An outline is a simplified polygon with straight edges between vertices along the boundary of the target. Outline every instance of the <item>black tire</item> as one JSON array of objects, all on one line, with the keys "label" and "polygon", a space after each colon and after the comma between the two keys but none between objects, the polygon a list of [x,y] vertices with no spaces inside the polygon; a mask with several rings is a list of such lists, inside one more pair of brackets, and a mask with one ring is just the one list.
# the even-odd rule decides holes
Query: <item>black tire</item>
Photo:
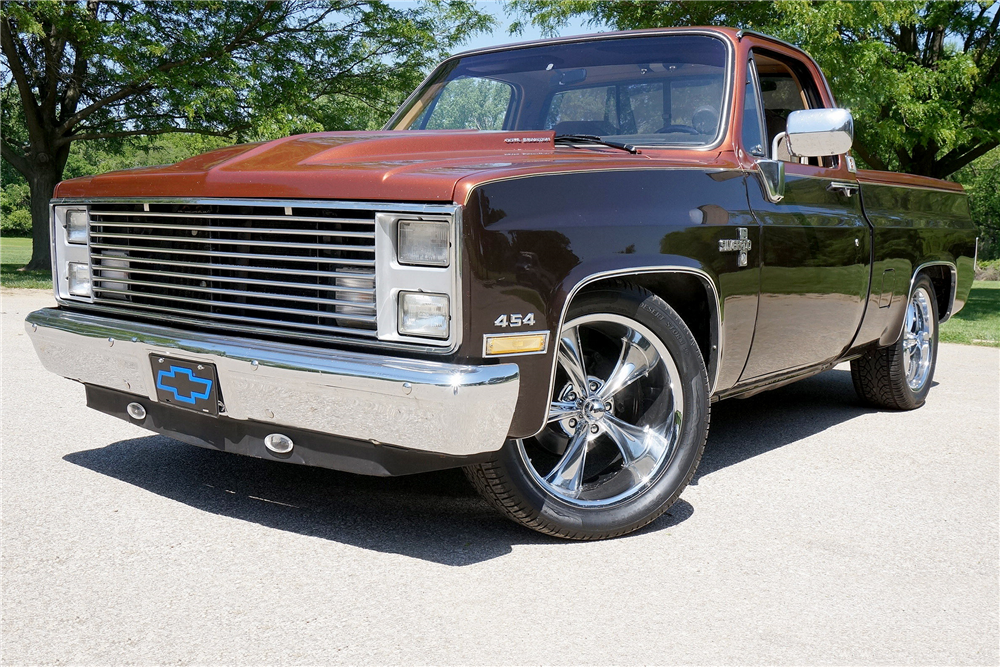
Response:
[{"label": "black tire", "polygon": [[[670,415],[664,423],[672,443],[668,453],[658,454],[658,463],[640,489],[637,483],[632,490],[610,497],[606,506],[581,506],[581,500],[569,500],[549,490],[527,452],[539,443],[548,429],[556,431],[567,422],[550,422],[536,438],[509,441],[490,461],[465,468],[466,474],[482,496],[512,520],[540,532],[568,539],[589,540],[609,538],[635,531],[656,519],[675,502],[693,475],[702,456],[708,431],[710,410],[708,376],[697,342],[680,316],[666,302],[646,290],[619,280],[580,295],[569,309],[564,333],[571,323],[594,319],[593,327],[614,326],[627,319],[637,327],[654,334],[671,359],[660,356],[646,366],[647,372],[631,382],[635,389],[623,389],[613,398],[630,391],[644,397],[637,401],[643,405],[658,404],[670,407],[645,412],[638,418],[640,422],[649,414]],[[583,461],[596,457],[598,472],[596,479],[614,478],[615,472],[603,474],[617,465],[624,471],[626,447],[611,451],[620,458],[607,469],[599,469],[608,454],[594,454],[597,449],[622,440],[601,431],[601,435],[587,436],[578,476],[582,483],[586,473]],[[619,340],[623,352],[606,382],[608,391],[630,345],[625,340],[634,330],[626,329],[626,337]],[[679,376],[668,384],[645,386],[654,372]],[[610,421],[627,412],[624,399],[621,407],[616,403],[599,417]],[[576,339],[585,350],[584,336],[591,336],[596,344],[613,339],[581,331]],[[608,357],[589,350],[584,369],[601,358],[606,365]],[[675,423],[677,403],[683,406],[679,424]],[[665,443],[668,439],[650,440],[642,436],[650,452],[649,442]],[[631,468],[624,480],[636,478]],[[569,435],[570,441],[583,431],[578,430]],[[590,482],[600,490],[605,482]],[[628,424],[642,429],[642,423]]]},{"label": "black tire", "polygon": [[899,340],[891,346],[870,350],[864,356],[851,360],[851,375],[857,394],[865,403],[877,407],[898,410],[910,410],[923,406],[932,383],[938,348],[938,322],[937,301],[932,282],[927,276],[921,275],[915,284],[906,309],[914,307],[914,301],[923,289],[931,316],[929,321],[930,335],[929,366],[926,371],[926,375],[918,386],[912,386],[908,378],[908,357],[905,348],[911,344],[907,339],[907,317],[904,313],[904,325]]}]

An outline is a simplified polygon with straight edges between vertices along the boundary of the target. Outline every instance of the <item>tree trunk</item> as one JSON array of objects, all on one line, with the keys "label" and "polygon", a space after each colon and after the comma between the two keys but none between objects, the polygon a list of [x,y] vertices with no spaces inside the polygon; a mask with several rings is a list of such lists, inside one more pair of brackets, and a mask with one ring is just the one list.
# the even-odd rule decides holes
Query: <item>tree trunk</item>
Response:
[{"label": "tree trunk", "polygon": [[32,234],[33,242],[31,259],[25,268],[33,270],[51,271],[51,258],[49,204],[55,187],[61,179],[61,168],[51,160],[47,161],[36,163],[34,173],[30,174],[28,178],[30,193],[30,207],[32,219]]}]

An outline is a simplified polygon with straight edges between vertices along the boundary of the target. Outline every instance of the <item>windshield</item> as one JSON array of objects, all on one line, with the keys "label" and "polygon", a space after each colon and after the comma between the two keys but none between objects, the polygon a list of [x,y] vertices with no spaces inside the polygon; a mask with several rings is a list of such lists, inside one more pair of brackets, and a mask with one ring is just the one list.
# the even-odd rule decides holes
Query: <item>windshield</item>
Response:
[{"label": "windshield", "polygon": [[641,146],[699,147],[714,144],[723,131],[727,78],[727,45],[721,38],[705,35],[668,35],[606,39],[518,48],[457,58],[443,63],[394,117],[387,128],[396,130],[467,129],[490,130],[553,130],[558,135],[591,135]]}]

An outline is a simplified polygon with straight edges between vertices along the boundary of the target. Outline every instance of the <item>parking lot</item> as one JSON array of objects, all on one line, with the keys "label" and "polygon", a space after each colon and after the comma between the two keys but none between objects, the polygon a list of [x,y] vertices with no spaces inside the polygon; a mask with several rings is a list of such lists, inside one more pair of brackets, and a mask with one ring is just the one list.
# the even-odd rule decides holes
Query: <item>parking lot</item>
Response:
[{"label": "parking lot", "polygon": [[2,298],[2,620],[0,646],[3,664],[76,663],[323,664],[327,663],[776,664],[998,664],[1000,468],[1000,349],[941,345],[934,388],[925,407],[910,413],[879,412],[859,406],[845,366],[773,392],[713,405],[711,433],[699,473],[670,513],[631,537],[596,543],[567,543],[525,530],[494,513],[456,471],[390,479],[369,478],[236,456],[184,445],[85,408],[83,387],[43,371],[22,328],[25,314],[53,302],[46,291],[4,291]]}]

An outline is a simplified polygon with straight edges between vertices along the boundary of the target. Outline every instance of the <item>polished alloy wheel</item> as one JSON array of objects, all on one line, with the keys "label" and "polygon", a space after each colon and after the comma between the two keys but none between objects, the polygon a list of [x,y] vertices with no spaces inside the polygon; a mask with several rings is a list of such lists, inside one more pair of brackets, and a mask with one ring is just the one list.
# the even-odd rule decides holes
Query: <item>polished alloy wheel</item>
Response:
[{"label": "polished alloy wheel", "polygon": [[907,307],[905,324],[903,334],[903,365],[908,386],[915,392],[920,390],[928,380],[932,364],[935,320],[929,294],[925,288],[919,286],[911,297]]},{"label": "polished alloy wheel", "polygon": [[558,371],[546,427],[537,436],[518,441],[519,452],[536,482],[550,494],[571,505],[581,507],[606,507],[632,498],[652,485],[674,455],[682,425],[684,396],[677,365],[662,341],[643,325],[630,318],[611,314],[581,316],[567,323],[561,333],[558,352]]}]

